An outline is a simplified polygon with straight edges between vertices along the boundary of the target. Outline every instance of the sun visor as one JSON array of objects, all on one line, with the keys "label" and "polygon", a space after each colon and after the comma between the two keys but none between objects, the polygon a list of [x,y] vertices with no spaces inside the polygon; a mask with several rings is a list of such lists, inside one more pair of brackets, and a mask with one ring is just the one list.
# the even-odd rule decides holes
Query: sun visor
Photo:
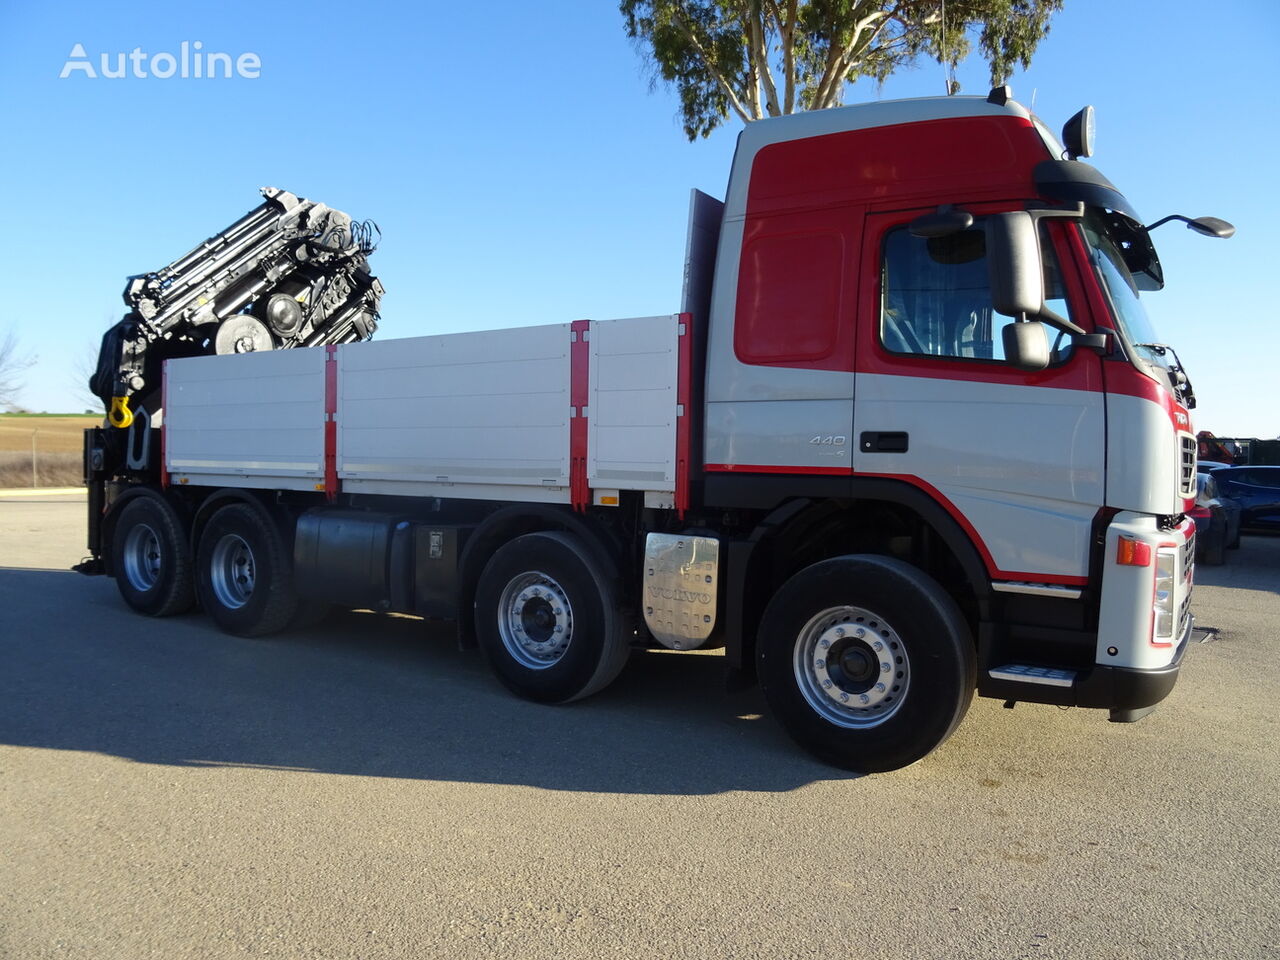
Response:
[{"label": "sun visor", "polygon": [[1089,206],[1100,207],[1122,213],[1139,225],[1143,222],[1128,200],[1122,195],[1114,185],[1093,166],[1078,161],[1049,160],[1039,163],[1034,170],[1034,181],[1040,193],[1047,199],[1061,203],[1071,203],[1082,202]]}]

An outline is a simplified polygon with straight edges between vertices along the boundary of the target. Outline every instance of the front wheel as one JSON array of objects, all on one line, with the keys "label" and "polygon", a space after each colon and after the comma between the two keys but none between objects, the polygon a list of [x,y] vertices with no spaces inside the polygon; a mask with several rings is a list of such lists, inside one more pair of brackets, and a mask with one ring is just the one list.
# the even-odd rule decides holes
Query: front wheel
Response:
[{"label": "front wheel", "polygon": [[976,657],[969,629],[957,605],[938,583],[919,570],[893,558],[867,555],[841,557],[821,562],[797,573],[778,590],[765,611],[757,644],[758,672],[769,705],[791,737],[826,763],[863,773],[897,770],[922,758],[948,738],[968,710],[976,683]]},{"label": "front wheel", "polygon": [[542,532],[522,536],[502,546],[485,567],[478,584],[475,601],[475,622],[478,644],[498,679],[516,694],[535,701],[560,703],[588,697],[615,679],[627,661],[629,645],[621,624],[615,588],[579,539],[561,532]]}]

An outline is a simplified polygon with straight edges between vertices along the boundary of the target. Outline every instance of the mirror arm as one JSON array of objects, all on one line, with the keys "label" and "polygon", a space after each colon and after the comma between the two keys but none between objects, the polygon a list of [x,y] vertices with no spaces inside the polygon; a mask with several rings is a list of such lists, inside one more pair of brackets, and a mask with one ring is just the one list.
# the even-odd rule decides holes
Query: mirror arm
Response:
[{"label": "mirror arm", "polygon": [[1047,307],[1043,307],[1035,319],[1039,319],[1064,332],[1078,336],[1087,335],[1085,330],[1066,318],[1059,315]]}]

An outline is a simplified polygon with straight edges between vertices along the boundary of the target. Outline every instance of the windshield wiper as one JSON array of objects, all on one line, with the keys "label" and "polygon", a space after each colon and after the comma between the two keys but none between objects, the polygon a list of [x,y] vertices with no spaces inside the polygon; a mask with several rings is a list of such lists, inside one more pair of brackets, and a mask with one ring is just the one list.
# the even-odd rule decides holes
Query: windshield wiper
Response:
[{"label": "windshield wiper", "polygon": [[1194,391],[1185,369],[1173,347],[1167,344],[1151,342],[1134,344],[1135,347],[1141,347],[1151,349],[1163,358],[1171,359],[1171,364],[1166,368],[1169,374],[1170,380],[1175,393],[1188,409],[1194,409],[1196,405]]}]

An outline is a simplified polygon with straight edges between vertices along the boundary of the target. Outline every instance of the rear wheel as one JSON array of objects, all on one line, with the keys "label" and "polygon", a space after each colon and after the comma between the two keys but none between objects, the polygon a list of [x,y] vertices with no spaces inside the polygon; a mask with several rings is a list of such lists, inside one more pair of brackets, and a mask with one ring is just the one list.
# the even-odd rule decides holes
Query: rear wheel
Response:
[{"label": "rear wheel", "polygon": [[183,613],[190,609],[194,601],[193,575],[188,538],[183,526],[172,507],[158,497],[140,496],[125,505],[115,526],[112,542],[112,564],[118,589],[128,605],[140,613],[158,617]]},{"label": "rear wheel", "polygon": [[298,598],[294,590],[291,559],[277,526],[260,510],[246,503],[238,503],[220,508],[208,522],[200,539],[197,555],[197,585],[202,606],[224,631],[241,636],[260,636],[278,631],[289,624],[298,607]]},{"label": "rear wheel", "polygon": [[759,676],[768,702],[781,724],[798,743],[827,763],[858,772],[880,772],[907,766],[928,754],[950,736],[968,709],[976,682],[975,652],[968,627],[958,607],[935,580],[899,560],[877,556],[847,556],[820,562],[796,574],[781,587],[766,609],[757,646]]},{"label": "rear wheel", "polygon": [[594,694],[616,678],[627,661],[629,647],[617,608],[615,590],[579,539],[557,531],[524,535],[499,548],[480,576],[475,603],[475,620],[478,644],[496,675],[511,690],[524,698],[544,702],[568,702]]}]

